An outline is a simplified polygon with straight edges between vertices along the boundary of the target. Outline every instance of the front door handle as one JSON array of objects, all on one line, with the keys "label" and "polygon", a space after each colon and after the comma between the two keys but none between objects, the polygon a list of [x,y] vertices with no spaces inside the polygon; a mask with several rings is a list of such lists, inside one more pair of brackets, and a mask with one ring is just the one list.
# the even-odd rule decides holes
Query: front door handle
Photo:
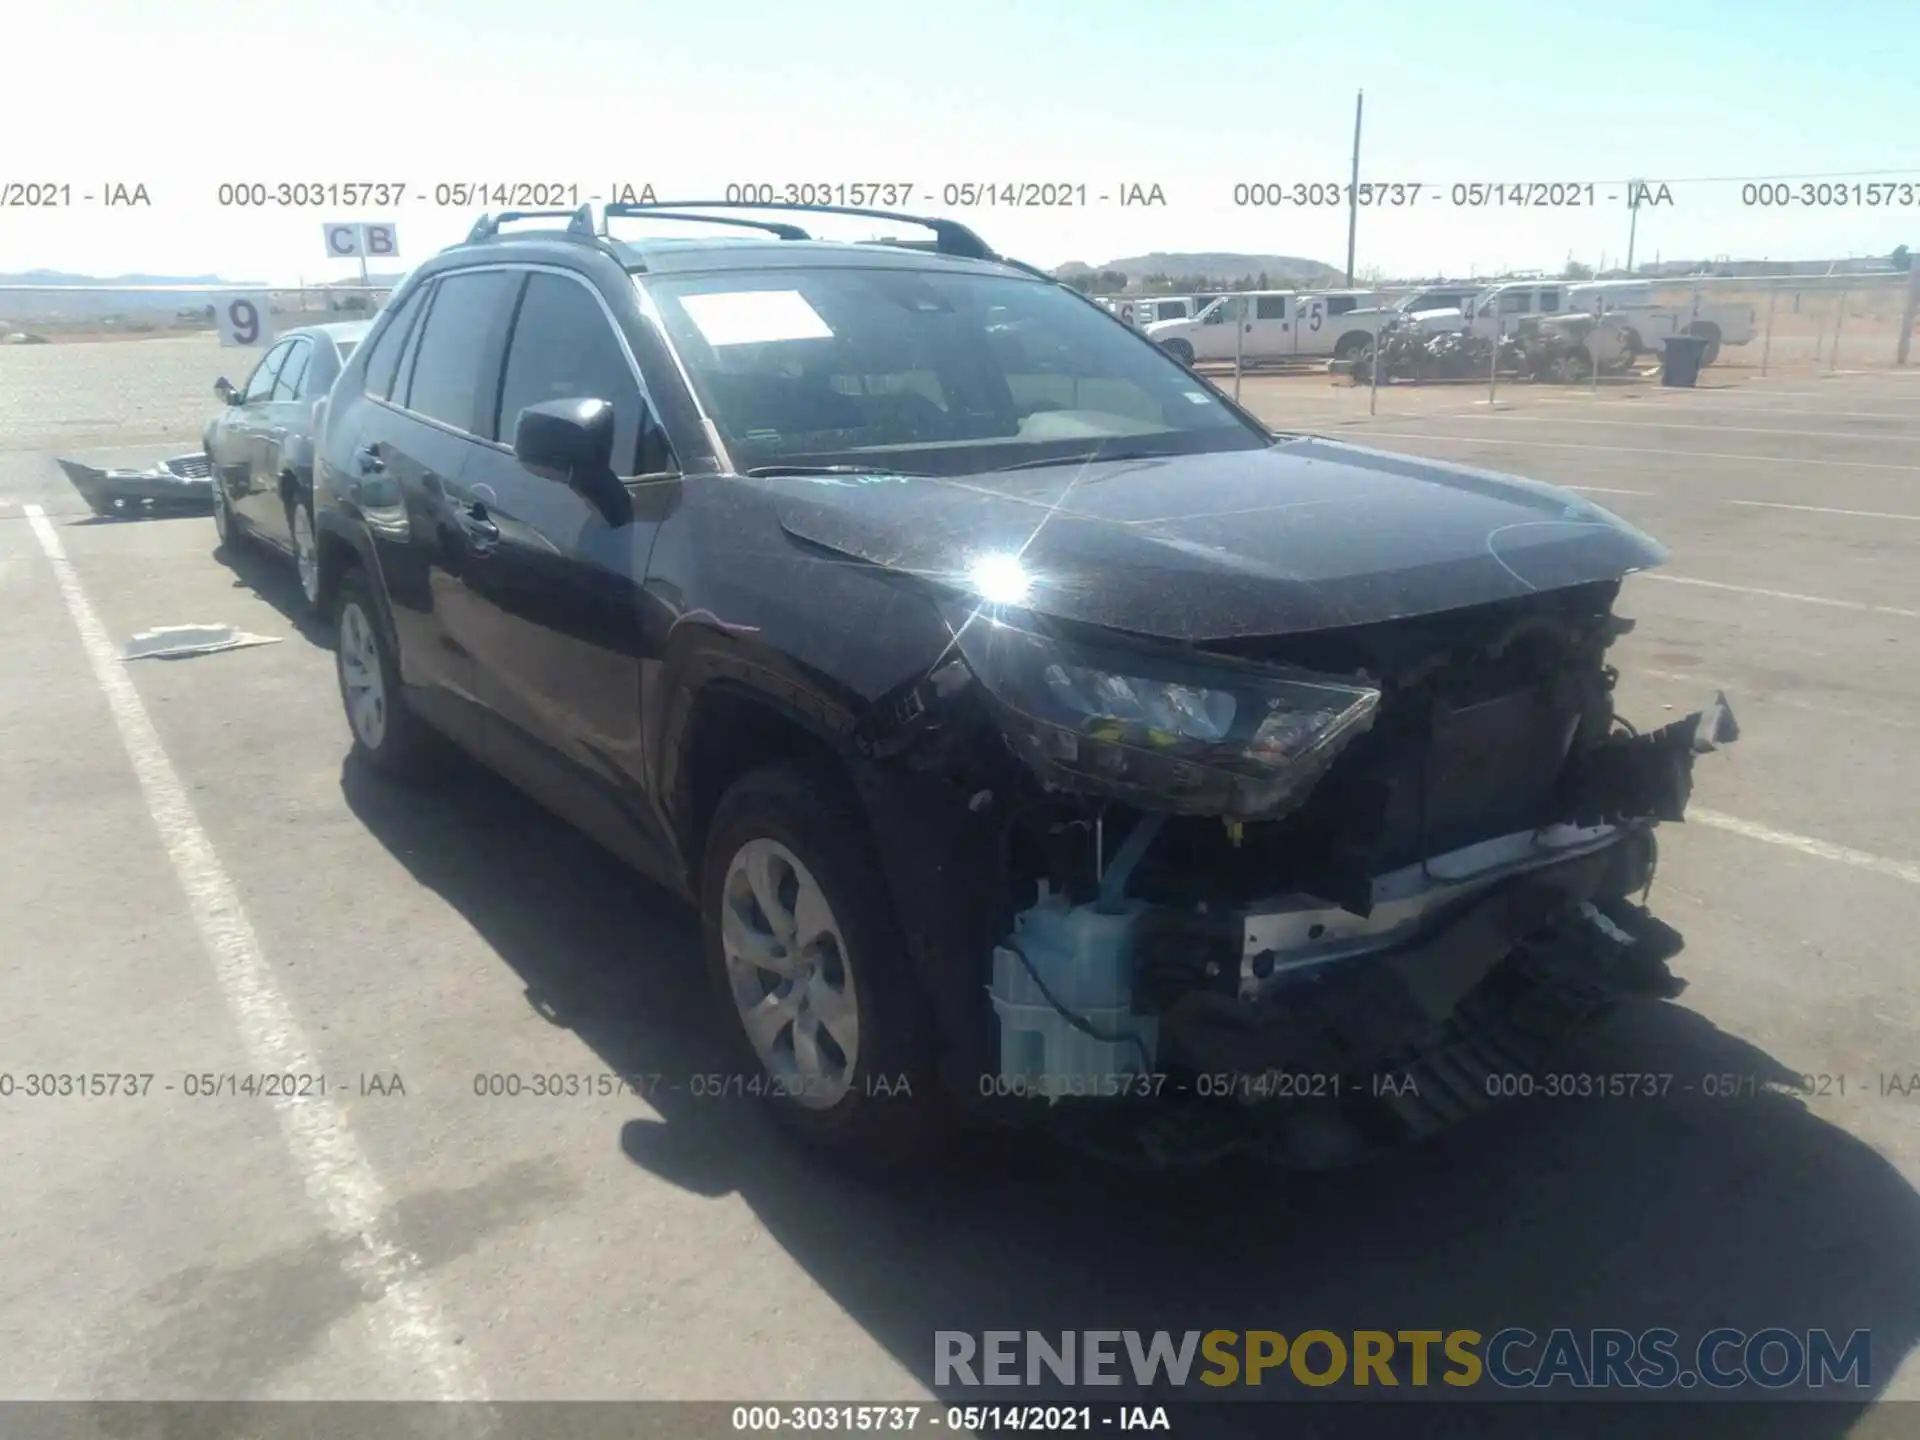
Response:
[{"label": "front door handle", "polygon": [[362,447],[354,453],[360,473],[364,475],[383,472],[385,468],[385,463],[376,446],[370,444]]}]

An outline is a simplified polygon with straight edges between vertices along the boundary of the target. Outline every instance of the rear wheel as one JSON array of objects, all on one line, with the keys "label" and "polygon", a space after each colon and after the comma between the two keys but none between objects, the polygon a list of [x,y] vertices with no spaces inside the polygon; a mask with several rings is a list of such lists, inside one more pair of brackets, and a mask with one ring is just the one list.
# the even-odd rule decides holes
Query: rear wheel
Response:
[{"label": "rear wheel", "polygon": [[1712,365],[1718,358],[1721,346],[1721,335],[1717,326],[1704,322],[1697,322],[1689,327],[1689,334],[1706,342],[1700,363],[1703,367]]},{"label": "rear wheel", "polygon": [[287,502],[288,527],[302,594],[309,611],[317,613],[320,607],[320,572],[318,547],[310,499],[305,494],[296,493]]},{"label": "rear wheel", "polygon": [[429,772],[435,757],[434,734],[410,710],[402,697],[398,659],[371,583],[364,570],[355,569],[341,579],[336,668],[342,700],[358,755],[379,772],[395,779],[413,780]]},{"label": "rear wheel", "polygon": [[892,1168],[932,1154],[947,1133],[947,1109],[935,1091],[931,1026],[895,920],[864,819],[846,787],[824,766],[784,762],[750,772],[727,790],[709,826],[700,887],[703,942],[712,979],[729,1015],[749,1093],[766,1095],[778,1120],[806,1143],[868,1168]]}]

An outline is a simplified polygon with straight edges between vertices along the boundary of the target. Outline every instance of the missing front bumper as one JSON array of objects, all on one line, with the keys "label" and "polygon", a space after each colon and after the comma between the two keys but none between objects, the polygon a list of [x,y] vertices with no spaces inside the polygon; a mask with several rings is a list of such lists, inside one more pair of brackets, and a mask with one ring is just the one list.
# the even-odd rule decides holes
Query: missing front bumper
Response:
[{"label": "missing front bumper", "polygon": [[1618,897],[1575,900],[1579,886],[1560,891],[1564,905],[1546,922],[1504,943],[1503,935],[1537,917],[1547,900],[1536,883],[1487,900],[1429,942],[1354,968],[1342,984],[1268,1025],[1245,1025],[1245,1010],[1198,1006],[1162,1017],[1162,1037],[1181,1054],[1149,1094],[1123,1103],[1072,1100],[1026,1109],[1025,1123],[1038,1123],[1061,1139],[1110,1161],[1154,1167],[1190,1166],[1241,1153],[1298,1171],[1338,1168],[1435,1135],[1490,1107],[1575,1032],[1627,996],[1674,997],[1685,987],[1666,966],[1681,945],[1679,935],[1636,905]]}]

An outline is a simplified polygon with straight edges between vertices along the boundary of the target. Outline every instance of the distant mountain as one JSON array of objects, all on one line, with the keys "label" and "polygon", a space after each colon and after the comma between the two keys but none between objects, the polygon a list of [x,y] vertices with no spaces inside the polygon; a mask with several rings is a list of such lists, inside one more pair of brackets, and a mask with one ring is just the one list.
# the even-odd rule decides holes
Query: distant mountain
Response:
[{"label": "distant mountain", "polygon": [[1270,286],[1280,288],[1296,285],[1319,287],[1344,285],[1345,272],[1319,261],[1297,256],[1219,252],[1153,252],[1145,255],[1120,258],[1095,266],[1073,261],[1057,267],[1054,273],[1061,278],[1112,273],[1125,274],[1130,285],[1137,285],[1149,276],[1162,275],[1172,279],[1191,276],[1215,283],[1254,280],[1264,273]]}]

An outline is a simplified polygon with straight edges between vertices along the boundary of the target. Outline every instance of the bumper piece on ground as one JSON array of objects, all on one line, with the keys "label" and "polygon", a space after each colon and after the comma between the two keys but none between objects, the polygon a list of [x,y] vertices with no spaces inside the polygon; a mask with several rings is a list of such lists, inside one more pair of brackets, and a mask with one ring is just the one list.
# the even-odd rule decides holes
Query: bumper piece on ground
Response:
[{"label": "bumper piece on ground", "polygon": [[145,470],[103,469],[64,459],[57,462],[94,513],[120,519],[156,514],[210,513],[214,499],[209,461],[203,453],[170,458]]}]

